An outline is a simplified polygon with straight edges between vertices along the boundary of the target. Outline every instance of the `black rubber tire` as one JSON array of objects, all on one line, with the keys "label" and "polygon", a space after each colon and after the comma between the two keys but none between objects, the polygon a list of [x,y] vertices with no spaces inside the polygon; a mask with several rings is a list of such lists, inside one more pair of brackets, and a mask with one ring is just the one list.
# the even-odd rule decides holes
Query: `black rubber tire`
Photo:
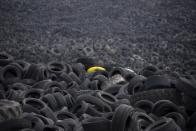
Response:
[{"label": "black rubber tire", "polygon": [[194,112],[190,117],[189,122],[188,120],[188,125],[187,125],[189,129],[194,129],[196,127],[195,123],[196,119],[196,112]]},{"label": "black rubber tire", "polygon": [[153,65],[151,65],[144,67],[142,70],[142,72],[141,70],[139,74],[145,76],[145,77],[149,77],[154,75],[158,75],[160,72],[160,70],[158,69],[159,68]]},{"label": "black rubber tire", "polygon": [[80,90],[86,90],[90,89],[90,84],[91,82],[87,77],[82,83],[80,86]]},{"label": "black rubber tire", "polygon": [[77,119],[76,115],[70,112],[65,110],[61,110],[61,111],[56,112],[56,118],[59,120],[71,119],[69,118],[73,119]]},{"label": "black rubber tire", "polygon": [[[127,91],[128,89],[129,94],[133,94],[144,90],[144,85],[143,84],[146,79],[146,77],[139,75],[137,75],[132,78],[127,86]],[[137,91],[136,89],[137,86]]]},{"label": "black rubber tire", "polygon": [[[0,100],[3,99],[5,99],[5,94],[4,96],[5,92],[1,90],[0,91]],[[0,88],[1,88],[1,87],[0,86]]]},{"label": "black rubber tire", "polygon": [[94,80],[89,83],[89,87],[88,88],[92,90],[101,90],[101,85],[99,81],[98,80]]},{"label": "black rubber tire", "polygon": [[82,95],[78,97],[77,100],[78,102],[83,101],[84,101],[91,104],[96,106],[96,109],[102,112],[111,112],[112,110],[110,106],[102,101],[98,98],[93,96],[87,95]]},{"label": "black rubber tire", "polygon": [[27,90],[24,95],[25,98],[34,98],[38,99],[42,97],[44,92],[42,89],[32,89],[34,88]]},{"label": "black rubber tire", "polygon": [[152,113],[153,106],[153,102],[152,102],[148,100],[139,100],[141,101],[137,101],[134,105],[135,108],[139,108],[145,111],[145,112],[149,114],[150,113]]},{"label": "black rubber tire", "polygon": [[125,68],[120,67],[117,67],[113,68],[109,73],[110,78],[111,77],[117,74],[121,75],[124,79],[125,78],[129,75],[129,71],[124,69]]},{"label": "black rubber tire", "polygon": [[105,87],[106,88],[107,83],[106,85],[107,81],[108,83],[108,78],[103,75],[98,75],[94,77],[91,79],[91,81],[98,80],[99,86],[102,91]]},{"label": "black rubber tire", "polygon": [[6,92],[6,99],[13,100],[19,102],[21,102],[24,98],[24,91],[19,90],[15,90],[11,89],[10,90]]},{"label": "black rubber tire", "polygon": [[167,78],[169,77],[162,76],[155,75],[148,77],[144,83],[145,89],[146,90],[158,89],[169,88],[171,87],[171,81]]},{"label": "black rubber tire", "polygon": [[73,96],[69,94],[65,96],[64,97],[66,101],[67,105],[66,105],[68,108],[69,110],[72,106],[73,108],[73,106],[76,102],[76,101],[73,97]]},{"label": "black rubber tire", "polygon": [[35,130],[36,131],[42,131],[44,127],[45,123],[44,124],[43,120],[38,117],[37,116],[35,113],[25,113],[23,116],[23,118],[31,122],[33,130],[34,128]]},{"label": "black rubber tire", "polygon": [[37,65],[35,64],[31,64],[25,74],[24,73],[24,78],[27,79],[32,79],[36,81],[37,80],[38,80],[37,72],[39,72],[39,69]]},{"label": "black rubber tire", "polygon": [[150,116],[149,116],[145,113],[136,111],[136,112],[133,113],[131,120],[131,130],[136,131],[140,131],[144,130],[150,125],[155,122],[154,121]]},{"label": "black rubber tire", "polygon": [[109,93],[115,96],[119,93],[119,91],[122,86],[123,85],[118,84],[114,84],[116,85],[113,85],[102,90]]},{"label": "black rubber tire", "polygon": [[178,106],[172,102],[168,100],[160,100],[156,102],[153,107],[152,112],[156,115],[160,117],[172,112],[178,112],[179,110]]},{"label": "black rubber tire", "polygon": [[13,56],[10,55],[4,52],[1,52],[0,55],[0,67],[3,67],[9,64],[13,61]]},{"label": "black rubber tire", "polygon": [[5,84],[10,84],[18,82],[22,79],[22,71],[17,67],[13,65],[8,65],[6,66],[1,70],[0,75],[0,81],[1,81]]},{"label": "black rubber tire", "polygon": [[82,121],[82,125],[84,129],[84,131],[109,131],[111,130],[110,126],[111,128],[111,123],[108,119],[101,117],[91,117],[93,118],[86,119]]},{"label": "black rubber tire", "polygon": [[46,125],[43,130],[44,131],[64,131],[64,129],[60,127],[53,125]]},{"label": "black rubber tire", "polygon": [[45,79],[49,77],[48,70],[47,72],[46,68],[41,65],[36,64],[32,63],[34,64],[31,64],[25,74],[24,73],[24,78],[27,79],[32,79],[36,81],[40,81]]},{"label": "black rubber tire", "polygon": [[101,91],[97,92],[98,99],[99,98],[104,102],[110,105],[113,105],[118,101],[115,96],[112,95],[108,93],[103,91]]},{"label": "black rubber tire", "polygon": [[58,105],[56,100],[54,96],[51,94],[47,94],[45,95],[40,99],[47,104],[53,111],[56,111],[58,109]]},{"label": "black rubber tire", "polygon": [[72,72],[73,72],[83,81],[85,79],[86,73],[85,75],[86,71],[84,65],[81,63],[77,63],[75,64],[74,64],[70,67],[72,67]]},{"label": "black rubber tire", "polygon": [[0,123],[0,127],[1,131],[14,131],[26,128],[31,128],[32,126],[31,122],[24,119],[10,119],[12,120],[8,120],[1,122]]},{"label": "black rubber tire", "polygon": [[73,81],[71,77],[66,73],[64,73],[64,72],[60,74],[59,79],[59,80],[66,81],[64,82],[69,83]]},{"label": "black rubber tire", "polygon": [[79,101],[81,102],[77,102],[73,107],[71,110],[72,113],[76,114],[76,115],[78,118],[87,111],[88,107],[88,104],[84,101]]},{"label": "black rubber tire", "polygon": [[96,66],[96,63],[94,59],[87,57],[82,57],[80,58],[79,58],[75,61],[78,63],[82,63],[85,67],[86,71],[87,70],[91,67]]},{"label": "black rubber tire", "polygon": [[33,112],[39,114],[40,114],[40,110],[43,108],[45,108],[46,104],[42,101],[40,99],[30,98],[26,98],[22,101],[23,107],[23,111],[26,112],[30,112],[28,113]]},{"label": "black rubber tire", "polygon": [[181,129],[185,129],[186,127],[186,121],[183,115],[178,112],[172,112],[167,114],[166,113],[165,117],[171,118],[175,121],[177,125],[181,127]]},{"label": "black rubber tire", "polygon": [[58,92],[57,92],[53,94],[54,98],[55,98],[59,108],[61,108],[67,105],[66,101],[62,93]]},{"label": "black rubber tire", "polygon": [[63,63],[55,61],[51,61],[53,62],[49,62],[47,66],[48,70],[50,73],[55,73],[53,74],[59,75],[64,72],[67,72],[67,70],[63,64]]},{"label": "black rubber tire", "polygon": [[17,90],[26,91],[30,88],[32,87],[28,85],[25,85],[27,84],[16,82],[18,83],[13,83],[13,84],[9,86],[9,89]]},{"label": "black rubber tire", "polygon": [[17,119],[21,117],[22,113],[21,105],[19,103],[15,101],[5,100],[7,99],[1,99],[0,102],[0,122],[1,122],[12,119]]},{"label": "black rubber tire", "polygon": [[131,106],[123,105],[123,104],[121,105],[117,108],[116,109],[112,119],[111,130],[112,131],[130,131],[131,129],[131,124],[132,114],[134,111],[134,110]]},{"label": "black rubber tire", "polygon": [[156,121],[148,127],[147,128],[145,131],[182,131],[180,127],[175,123],[173,119],[169,118],[163,118],[161,119],[157,121]]},{"label": "black rubber tire", "polygon": [[178,90],[182,92],[186,95],[196,100],[196,94],[195,96],[196,92],[196,81],[193,77],[189,76],[192,77],[188,79],[186,78],[181,77],[177,82],[176,87]]},{"label": "black rubber tire", "polygon": [[130,97],[130,102],[133,106],[137,101],[144,100],[149,100],[153,102],[154,103],[160,100],[169,100],[178,105],[181,105],[182,103],[182,96],[180,92],[179,92],[175,89],[157,89],[155,90],[145,91],[137,93],[131,96]]},{"label": "black rubber tire", "polygon": [[22,69],[23,73],[25,73],[28,69],[30,65],[29,63],[23,60],[16,60],[15,63],[17,63]]},{"label": "black rubber tire", "polygon": [[70,78],[73,78],[71,79],[79,84],[81,84],[81,80],[80,79],[75,73],[71,72],[68,74]]},{"label": "black rubber tire", "polygon": [[53,111],[47,106],[46,106],[40,110],[40,114],[44,116],[49,118],[55,122],[57,121],[57,119]]},{"label": "black rubber tire", "polygon": [[79,124],[76,120],[72,119],[66,119],[62,121],[58,121],[57,120],[56,125],[63,128],[64,129],[66,130],[64,131],[77,131],[77,129],[79,125]]}]

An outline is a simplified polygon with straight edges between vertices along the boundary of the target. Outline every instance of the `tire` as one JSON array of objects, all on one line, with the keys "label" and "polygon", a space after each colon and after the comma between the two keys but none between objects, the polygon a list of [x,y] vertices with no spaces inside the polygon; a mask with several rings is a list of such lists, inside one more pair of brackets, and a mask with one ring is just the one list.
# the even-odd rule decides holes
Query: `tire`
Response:
[{"label": "tire", "polygon": [[82,95],[77,98],[77,102],[84,101],[93,105],[95,105],[97,110],[103,112],[111,112],[112,110],[110,106],[102,101],[98,98],[93,96],[87,95]]},{"label": "tire", "polygon": [[151,65],[144,67],[144,68],[139,74],[144,76],[147,77],[148,77],[159,74],[161,72],[159,70],[156,66]]},{"label": "tire", "polygon": [[136,112],[133,113],[131,120],[131,130],[135,131],[139,131],[144,130],[150,125],[155,122],[154,121],[150,116],[149,116],[145,113],[136,111]]},{"label": "tire", "polygon": [[98,98],[99,98],[104,102],[110,105],[113,105],[118,101],[115,96],[112,95],[106,92],[102,91],[98,92],[97,93]]},{"label": "tire", "polygon": [[64,129],[60,127],[53,125],[46,125],[43,130],[44,131],[64,131]]},{"label": "tire", "polygon": [[112,119],[111,130],[114,131],[130,131],[131,129],[131,124],[132,114],[134,111],[134,109],[130,106],[125,105],[121,105],[117,108],[116,109]]},{"label": "tire", "polygon": [[10,131],[15,130],[13,131],[22,129],[27,128],[31,128],[32,127],[31,122],[24,119],[10,119],[12,120],[8,120],[1,122],[0,123],[1,131]]},{"label": "tire", "polygon": [[[128,89],[129,94],[133,94],[144,90],[144,85],[143,84],[146,79],[146,77],[140,75],[136,75],[136,76],[132,78],[127,86],[127,91]],[[136,89],[137,86],[137,91]]]},{"label": "tire", "polygon": [[16,101],[12,101],[4,99],[1,99],[0,102],[0,122],[6,121],[12,119],[17,119],[21,117],[22,113],[21,105],[17,102]]},{"label": "tire", "polygon": [[172,120],[174,119],[168,118],[163,118],[155,122],[148,127],[147,128],[145,131],[182,131],[178,125]]},{"label": "tire", "polygon": [[74,64],[70,67],[72,67],[72,72],[76,74],[82,81],[85,79],[86,74],[84,73],[86,73],[84,65],[80,63],[75,63],[77,64]]},{"label": "tire", "polygon": [[148,77],[144,83],[145,89],[146,90],[159,89],[170,88],[171,86],[171,82],[167,77],[163,76],[154,75],[149,77]]},{"label": "tire", "polygon": [[129,80],[131,80],[135,75],[135,73],[131,71],[129,70],[131,69],[128,69],[120,67],[116,67],[114,68],[110,71],[109,76],[111,77],[115,75],[121,75],[124,79]]},{"label": "tire", "polygon": [[108,80],[108,78],[103,75],[97,75],[90,80],[92,81],[97,80],[99,84],[99,86],[101,90],[105,89],[107,84],[106,84]]},{"label": "tire", "polygon": [[172,102],[168,100],[160,100],[158,101],[154,104],[152,112],[154,112],[152,113],[160,117],[172,112],[179,112],[179,109],[177,105],[176,105]]},{"label": "tire", "polygon": [[71,72],[68,74],[71,79],[72,77],[72,81],[74,81],[78,83],[80,85],[81,84],[81,80],[80,79],[75,73]]},{"label": "tire", "polygon": [[14,61],[22,68],[23,73],[25,73],[28,69],[30,65],[29,63],[23,60],[18,60]]},{"label": "tire", "polygon": [[130,102],[133,106],[137,101],[144,100],[149,100],[153,102],[154,103],[160,100],[169,100],[178,105],[181,105],[182,103],[182,97],[181,93],[174,89],[157,89],[155,90],[145,91],[137,93],[131,96],[130,97]]},{"label": "tire", "polygon": [[[91,117],[93,118],[89,118],[82,121],[82,125],[85,131],[110,131],[111,123],[108,119],[101,117]],[[98,127],[100,128],[97,128]]]},{"label": "tire", "polygon": [[72,113],[76,114],[77,117],[79,117],[86,112],[88,108],[88,104],[86,102],[82,101],[80,103],[79,101],[76,105],[75,104],[71,110]]},{"label": "tire", "polygon": [[56,101],[59,108],[61,108],[67,105],[66,101],[63,95],[61,94],[63,93],[58,92],[56,93],[53,94],[53,95]]},{"label": "tire", "polygon": [[182,92],[186,95],[194,99],[196,99],[196,94],[195,96],[196,92],[196,86],[195,88],[196,84],[196,80],[193,78],[188,78],[190,79],[184,78],[181,77],[177,82],[176,87],[178,90]]},{"label": "tire", "polygon": [[96,63],[92,58],[86,57],[80,57],[82,58],[78,58],[76,61],[76,63],[82,63],[85,67],[86,70],[90,68],[91,67],[95,66],[96,64],[94,63]]},{"label": "tire", "polygon": [[9,64],[13,61],[13,56],[10,55],[4,52],[1,52],[0,55],[0,67],[3,67]]},{"label": "tire", "polygon": [[66,81],[64,82],[69,83],[73,81],[71,77],[66,73],[62,72],[64,73],[61,73],[60,77],[59,75],[59,80]]},{"label": "tire", "polygon": [[73,119],[77,119],[76,115],[68,111],[61,110],[63,111],[58,111],[56,114],[56,118],[59,120],[71,119],[69,118]]},{"label": "tire", "polygon": [[139,108],[145,111],[145,112],[149,114],[150,113],[152,113],[153,106],[153,102],[152,102],[148,100],[139,100],[141,101],[137,101],[134,105],[135,108]]},{"label": "tire", "polygon": [[118,84],[114,84],[116,85],[113,85],[109,87],[103,89],[103,91],[104,91],[111,94],[115,96],[119,93],[119,91],[122,86],[123,85]]},{"label": "tire", "polygon": [[92,81],[91,81],[89,85],[89,89],[94,90],[101,90],[101,85],[99,81],[98,80],[94,80]]},{"label": "tire", "polygon": [[0,81],[1,81],[5,84],[10,84],[18,82],[22,79],[22,73],[20,69],[13,65],[9,65],[5,66],[1,71],[0,74]]},{"label": "tire", "polygon": [[196,112],[194,112],[190,117],[189,122],[188,120],[188,125],[187,125],[189,129],[193,129],[196,128],[195,122],[196,120]]},{"label": "tire", "polygon": [[27,90],[24,95],[25,98],[34,98],[38,99],[42,97],[43,95],[43,90],[41,89],[32,89],[34,88]]},{"label": "tire", "polygon": [[188,95],[183,95],[183,104],[185,107],[188,114],[191,114],[195,112],[196,108],[196,100],[191,98],[192,97],[186,96]]},{"label": "tire", "polygon": [[64,72],[67,72],[67,70],[63,64],[59,62],[53,61],[49,63],[48,63],[47,67],[49,72],[52,73],[57,74],[55,75],[59,75]]},{"label": "tire", "polygon": [[67,105],[66,105],[70,110],[71,106],[72,108],[75,103],[76,103],[74,98],[69,94],[63,97],[65,98]]},{"label": "tire", "polygon": [[40,114],[40,110],[46,107],[46,104],[42,101],[40,99],[30,98],[25,98],[22,103],[23,103],[23,111],[25,112],[29,112],[29,113],[33,112],[39,114]]},{"label": "tire", "polygon": [[27,79],[32,79],[36,81],[40,81],[45,79],[49,77],[49,75],[46,69],[42,65],[32,64],[31,64],[28,69],[24,75],[24,78]]},{"label": "tire", "polygon": [[43,120],[38,117],[33,113],[27,113],[23,115],[23,118],[31,122],[32,126],[32,128],[36,131],[42,131],[44,127],[45,123],[42,121]]},{"label": "tire", "polygon": [[58,106],[57,102],[55,98],[52,94],[47,94],[45,95],[40,99],[44,102],[54,111],[58,110]]},{"label": "tire", "polygon": [[185,129],[186,127],[186,121],[183,115],[177,112],[173,112],[166,114],[165,117],[170,118],[172,118],[176,123],[180,128],[181,126],[181,129]]}]

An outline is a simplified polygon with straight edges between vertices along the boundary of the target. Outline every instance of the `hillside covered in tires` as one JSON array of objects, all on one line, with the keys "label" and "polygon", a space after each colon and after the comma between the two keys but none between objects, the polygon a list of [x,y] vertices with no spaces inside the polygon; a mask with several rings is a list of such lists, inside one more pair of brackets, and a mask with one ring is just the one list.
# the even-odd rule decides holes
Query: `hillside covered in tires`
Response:
[{"label": "hillside covered in tires", "polygon": [[196,131],[196,16],[196,0],[191,0],[187,1],[181,0],[66,0],[41,0],[37,1],[33,0],[0,0],[0,131]]},{"label": "hillside covered in tires", "polygon": [[141,68],[148,64],[156,65],[162,68],[166,71],[188,72],[195,73],[194,68],[196,64],[195,59],[196,49],[195,45],[196,33],[196,11],[195,6],[196,2],[193,0],[186,1],[180,0],[153,0],[147,1],[139,0],[105,0],[101,1],[97,0],[47,0],[36,1],[30,0],[15,0],[11,1],[8,0],[4,1],[0,1],[0,51],[5,51],[11,54],[17,59],[24,59],[33,62],[40,62],[47,63],[52,60],[59,60],[68,63],[74,62],[78,57],[85,56],[89,56],[94,58],[101,63],[108,64],[119,65],[125,67],[130,67],[138,72]]}]

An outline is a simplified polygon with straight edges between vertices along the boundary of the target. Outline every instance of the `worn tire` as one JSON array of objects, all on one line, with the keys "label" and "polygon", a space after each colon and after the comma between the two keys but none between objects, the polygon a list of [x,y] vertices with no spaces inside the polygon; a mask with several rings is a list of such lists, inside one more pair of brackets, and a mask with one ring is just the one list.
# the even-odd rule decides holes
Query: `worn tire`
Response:
[{"label": "worn tire", "polygon": [[21,105],[17,102],[16,101],[12,101],[4,99],[3,99],[1,100],[0,101],[0,122],[1,122],[12,119],[17,119],[21,117],[22,113]]}]

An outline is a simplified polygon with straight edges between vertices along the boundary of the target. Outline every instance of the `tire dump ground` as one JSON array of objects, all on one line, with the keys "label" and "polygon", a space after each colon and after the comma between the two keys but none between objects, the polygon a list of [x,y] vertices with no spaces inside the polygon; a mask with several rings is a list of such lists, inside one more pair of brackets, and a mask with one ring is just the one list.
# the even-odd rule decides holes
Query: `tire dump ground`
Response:
[{"label": "tire dump ground", "polygon": [[91,0],[42,0],[38,1],[32,0],[0,0],[0,131],[196,131],[196,37],[196,0],[191,0],[187,1],[179,0]]}]

